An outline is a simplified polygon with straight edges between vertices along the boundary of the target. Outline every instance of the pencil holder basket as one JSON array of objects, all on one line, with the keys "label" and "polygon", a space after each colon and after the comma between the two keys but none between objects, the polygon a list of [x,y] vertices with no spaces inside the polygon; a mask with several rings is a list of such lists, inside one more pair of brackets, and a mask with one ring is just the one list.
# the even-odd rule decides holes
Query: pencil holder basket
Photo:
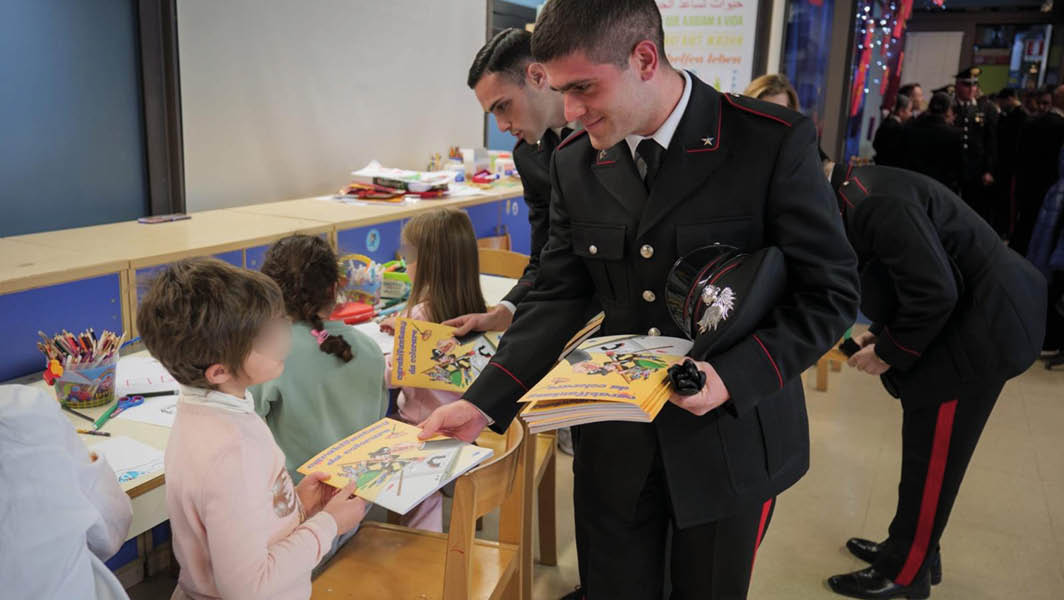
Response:
[{"label": "pencil holder basket", "polygon": [[106,405],[114,401],[115,387],[115,376],[118,359],[117,355],[111,359],[103,363],[92,366],[72,366],[65,369],[62,375],[55,380],[55,389],[57,400],[65,406],[76,409],[97,407]]}]

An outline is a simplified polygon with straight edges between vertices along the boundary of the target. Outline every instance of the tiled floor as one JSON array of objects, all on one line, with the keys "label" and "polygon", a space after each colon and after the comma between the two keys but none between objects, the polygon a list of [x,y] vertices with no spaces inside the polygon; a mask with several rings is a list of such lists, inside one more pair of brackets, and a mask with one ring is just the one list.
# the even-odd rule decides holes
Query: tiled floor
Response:
[{"label": "tiled floor", "polygon": [[[974,600],[990,599],[1059,600],[1064,598],[1064,368],[1046,372],[1039,363],[1024,375],[1010,382],[999,400],[971,464],[943,540],[944,582],[933,589],[932,598]],[[807,402],[810,416],[812,459],[810,473],[780,497],[775,515],[757,559],[749,598],[798,600],[838,598],[824,586],[825,577],[864,566],[842,548],[846,538],[857,535],[882,539],[893,513],[900,462],[900,406],[882,390],[878,380],[844,367],[840,373],[831,373],[827,393],[813,391],[807,374]],[[554,600],[577,584],[576,553],[572,535],[571,460],[563,455],[558,467],[558,512],[559,566],[536,566],[533,598]],[[134,599],[167,598],[173,582],[155,581],[133,590]],[[483,535],[491,538],[498,527],[489,517]]]}]

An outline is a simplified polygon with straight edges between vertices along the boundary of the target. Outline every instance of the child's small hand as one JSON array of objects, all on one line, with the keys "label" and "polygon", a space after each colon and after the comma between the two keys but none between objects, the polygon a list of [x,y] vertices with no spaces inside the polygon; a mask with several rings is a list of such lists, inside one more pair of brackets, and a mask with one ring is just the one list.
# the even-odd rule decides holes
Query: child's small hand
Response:
[{"label": "child's small hand", "polygon": [[312,516],[321,510],[339,491],[334,487],[325,483],[332,475],[321,472],[315,472],[306,476],[295,486],[295,490],[308,516]]},{"label": "child's small hand", "polygon": [[394,330],[395,318],[390,317],[383,320],[379,323],[380,331],[389,335],[394,335]]},{"label": "child's small hand", "polygon": [[363,519],[368,509],[369,504],[364,500],[355,496],[356,483],[352,481],[332,497],[325,505],[323,510],[335,519],[338,533],[345,533],[358,525]]}]

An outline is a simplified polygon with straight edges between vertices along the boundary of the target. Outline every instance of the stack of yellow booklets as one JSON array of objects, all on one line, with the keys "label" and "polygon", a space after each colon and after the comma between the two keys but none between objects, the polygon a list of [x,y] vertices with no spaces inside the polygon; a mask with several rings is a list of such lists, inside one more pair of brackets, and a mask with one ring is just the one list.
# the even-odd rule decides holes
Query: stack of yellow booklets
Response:
[{"label": "stack of yellow booklets", "polygon": [[455,328],[434,323],[398,317],[395,322],[394,344],[390,377],[390,385],[458,392],[464,392],[479,375],[494,355],[502,334],[497,332],[473,333],[459,339],[454,336]]},{"label": "stack of yellow booklets", "polygon": [[693,344],[689,340],[656,336],[613,336],[589,339],[567,355],[537,384],[520,401],[527,404],[520,414],[533,433],[575,425],[605,421],[652,422],[667,401],[671,392],[667,376],[667,367],[682,360]]},{"label": "stack of yellow booklets", "polygon": [[455,439],[439,437],[424,441],[418,441],[419,428],[391,419],[385,418],[366,428],[349,436],[327,448],[298,468],[298,472],[305,475],[318,471],[332,475],[326,483],[341,489],[351,481],[356,481],[357,495],[397,513],[406,514],[430,495],[491,456],[493,450],[475,446]]}]

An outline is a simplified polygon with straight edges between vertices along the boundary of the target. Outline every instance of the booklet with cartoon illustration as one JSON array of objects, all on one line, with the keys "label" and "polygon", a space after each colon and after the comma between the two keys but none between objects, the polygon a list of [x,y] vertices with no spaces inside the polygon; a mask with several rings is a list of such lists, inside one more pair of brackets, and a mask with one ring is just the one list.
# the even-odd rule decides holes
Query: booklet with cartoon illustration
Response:
[{"label": "booklet with cartoon illustration", "polygon": [[327,448],[301,466],[296,470],[305,475],[318,471],[333,475],[326,483],[341,489],[354,479],[357,485],[356,495],[399,514],[406,514],[430,495],[491,456],[493,450],[476,446],[455,439],[439,437],[424,441],[418,440],[419,428],[389,418],[385,418],[366,428],[349,436]]},{"label": "booklet with cartoon illustration", "polygon": [[[441,390],[461,393],[468,389],[495,354],[503,334],[499,332],[473,332],[460,338],[454,336],[455,328],[434,323],[406,318],[395,319],[391,370],[389,377],[391,386],[400,386]],[[589,320],[570,340],[563,351],[562,356],[569,354],[576,346],[584,342],[600,328],[605,314],[600,312]]]},{"label": "booklet with cartoon illustration", "polygon": [[405,318],[396,318],[394,328],[395,332],[392,359],[392,368],[389,376],[391,385],[459,392],[463,392],[470,386],[494,355],[502,334],[497,332],[476,332],[458,339],[454,335],[455,328],[434,323]]},{"label": "booklet with cartoon illustration", "polygon": [[692,341],[676,338],[653,336],[611,336],[589,339],[567,355],[537,384],[530,389],[520,401],[527,404],[520,414],[533,433],[574,425],[613,420],[618,421],[652,422],[671,395],[666,371],[670,365],[683,359],[692,346]]}]

